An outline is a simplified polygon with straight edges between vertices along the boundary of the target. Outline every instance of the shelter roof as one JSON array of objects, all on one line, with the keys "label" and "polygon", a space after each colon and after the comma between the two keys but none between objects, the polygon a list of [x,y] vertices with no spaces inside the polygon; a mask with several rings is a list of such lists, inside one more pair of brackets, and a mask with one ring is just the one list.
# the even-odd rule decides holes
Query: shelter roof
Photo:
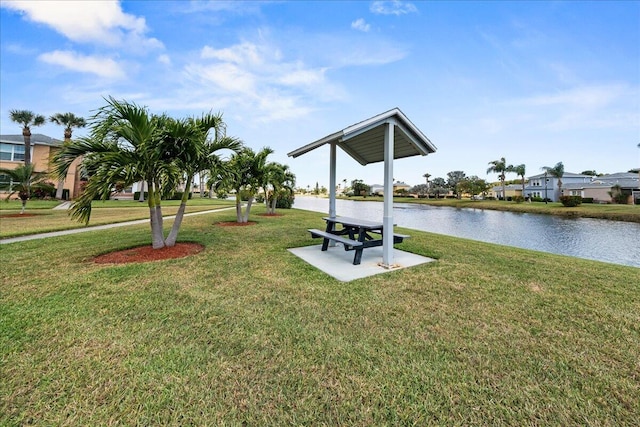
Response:
[{"label": "shelter roof", "polygon": [[391,123],[395,124],[394,137],[394,159],[403,158],[418,155],[427,155],[436,151],[436,147],[431,142],[402,112],[399,108],[395,108],[350,126],[290,152],[288,156],[295,158],[322,146],[326,144],[335,143],[348,154],[362,165],[384,161],[384,137],[386,124]]}]

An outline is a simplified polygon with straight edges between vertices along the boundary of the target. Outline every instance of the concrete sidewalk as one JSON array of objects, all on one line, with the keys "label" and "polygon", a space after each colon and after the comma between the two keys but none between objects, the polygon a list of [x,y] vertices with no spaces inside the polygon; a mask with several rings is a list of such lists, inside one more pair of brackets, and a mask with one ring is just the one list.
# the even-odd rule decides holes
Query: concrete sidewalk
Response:
[{"label": "concrete sidewalk", "polygon": [[[0,245],[26,241],[54,237],[62,236],[80,233],[92,231],[109,229],[113,228],[140,224],[149,223],[149,219],[142,219],[140,220],[128,221],[124,222],[95,226],[52,232],[21,236],[3,239],[0,240]],[[234,207],[222,208],[185,214],[184,217],[200,215],[228,210],[235,209],[235,205]],[[175,215],[163,217],[166,220],[175,218]]]}]

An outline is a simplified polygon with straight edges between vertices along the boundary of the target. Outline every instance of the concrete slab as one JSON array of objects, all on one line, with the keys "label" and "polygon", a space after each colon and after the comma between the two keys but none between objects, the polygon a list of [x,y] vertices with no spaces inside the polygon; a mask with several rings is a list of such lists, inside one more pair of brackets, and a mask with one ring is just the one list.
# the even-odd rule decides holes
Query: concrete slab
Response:
[{"label": "concrete slab", "polygon": [[394,248],[394,262],[396,266],[392,269],[388,269],[381,266],[382,260],[382,247],[367,248],[363,251],[362,260],[360,265],[353,265],[354,251],[345,251],[343,246],[339,243],[333,247],[329,247],[327,251],[321,251],[321,245],[316,245],[289,249],[290,252],[329,275],[342,282],[346,282],[392,271],[434,261],[433,259],[402,251]]}]

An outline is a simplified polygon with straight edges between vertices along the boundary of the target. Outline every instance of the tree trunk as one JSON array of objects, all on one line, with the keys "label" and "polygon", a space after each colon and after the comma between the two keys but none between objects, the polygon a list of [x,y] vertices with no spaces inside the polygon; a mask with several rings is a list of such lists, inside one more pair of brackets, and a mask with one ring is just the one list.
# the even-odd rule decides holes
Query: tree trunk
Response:
[{"label": "tree trunk", "polygon": [[163,231],[162,214],[156,195],[157,192],[155,184],[149,182],[149,192],[148,203],[150,211],[150,219],[152,238],[152,245],[153,249],[159,249],[165,246]]},{"label": "tree trunk", "polygon": [[192,176],[188,176],[185,185],[185,189],[182,196],[181,203],[177,212],[171,229],[168,236],[165,241],[166,247],[171,247],[175,246],[179,230],[182,222],[188,199],[192,178]]},{"label": "tree trunk", "polygon": [[241,198],[238,190],[237,189],[236,194],[236,218],[238,223],[243,223],[242,207],[241,202],[242,204]]},{"label": "tree trunk", "polygon": [[141,202],[142,202],[145,200],[144,193],[145,181],[141,181],[141,187],[140,189],[138,201]]},{"label": "tree trunk", "polygon": [[27,165],[31,164],[31,155],[30,151],[31,145],[30,139],[31,137],[31,133],[29,129],[25,127],[23,130],[23,135],[25,151],[24,164]]},{"label": "tree trunk", "polygon": [[247,223],[248,222],[251,206],[254,199],[253,195],[252,197],[251,195],[248,200],[247,205],[245,211],[245,215],[242,222],[245,223]]},{"label": "tree trunk", "polygon": [[274,195],[273,199],[271,203],[271,208],[269,213],[274,214],[276,213],[277,198],[275,196],[275,192]]}]

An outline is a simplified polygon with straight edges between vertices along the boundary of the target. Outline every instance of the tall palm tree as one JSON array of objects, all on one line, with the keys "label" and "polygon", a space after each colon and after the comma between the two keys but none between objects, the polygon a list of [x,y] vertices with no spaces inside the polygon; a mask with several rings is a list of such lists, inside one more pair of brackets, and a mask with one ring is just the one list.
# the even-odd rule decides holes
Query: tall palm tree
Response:
[{"label": "tall palm tree", "polygon": [[10,110],[10,118],[13,122],[21,124],[24,127],[22,132],[24,141],[25,153],[24,164],[27,165],[31,164],[31,132],[30,128],[33,126],[42,126],[46,121],[45,117],[34,113],[28,110]]},{"label": "tall palm tree", "polygon": [[505,172],[507,172],[507,168],[506,161],[504,157],[500,158],[502,159],[492,161],[487,164],[492,165],[487,169],[487,173],[498,173],[502,186],[502,195],[504,200],[506,200]]},{"label": "tall palm tree", "polygon": [[205,128],[212,123],[203,124],[196,121],[176,120],[165,115],[159,116],[150,114],[147,109],[128,102],[108,98],[106,106],[100,108],[93,118],[94,123],[89,136],[73,140],[61,149],[54,159],[55,172],[61,175],[65,174],[72,162],[79,157],[83,157],[81,165],[89,177],[85,190],[71,207],[72,217],[85,222],[89,222],[91,211],[91,201],[97,196],[107,199],[117,182],[127,186],[140,181],[146,181],[148,188],[148,202],[153,248],[158,249],[175,243],[176,230],[171,234],[172,241],[164,240],[161,198],[173,191],[180,180],[191,172],[184,167],[192,161],[197,162],[204,154]]},{"label": "tall palm tree", "polygon": [[[86,120],[70,112],[65,113],[58,113],[50,117],[49,120],[55,124],[64,126],[64,144],[68,144],[72,137],[73,128],[81,128],[86,126]],[[62,199],[63,194],[64,180],[65,177],[59,177],[56,193],[56,199]]]},{"label": "tall palm tree", "polygon": [[10,191],[6,199],[8,200],[13,194],[17,193],[22,202],[21,212],[19,213],[23,214],[26,208],[26,204],[30,197],[32,191],[38,188],[44,187],[44,183],[47,177],[47,172],[36,172],[33,164],[29,164],[27,165],[21,165],[13,169],[0,168],[0,175],[5,175],[9,177],[9,181],[4,185],[0,186],[1,190]]},{"label": "tall palm tree", "polygon": [[[264,175],[266,172],[266,157],[274,152],[271,148],[266,147],[256,153],[252,149],[245,147],[236,154],[234,154],[228,162],[228,167],[232,173],[225,184],[236,191],[236,207],[237,223],[247,223],[251,207],[256,193],[258,189],[264,182]],[[244,216],[242,212],[242,192],[248,195],[247,203]]]},{"label": "tall palm tree", "polygon": [[267,197],[267,192],[265,188],[265,200],[267,204],[267,212],[273,214],[275,213],[278,199],[284,191],[289,196],[293,193],[295,185],[295,176],[291,171],[288,165],[273,162],[268,164],[266,168],[266,187],[272,187],[272,192],[271,197]]},{"label": "tall palm tree", "polygon": [[226,136],[212,140],[208,138],[210,130],[216,130],[215,134],[219,135],[217,130],[222,124],[222,116],[208,113],[199,118],[192,118],[187,120],[175,121],[167,129],[163,142],[170,147],[181,147],[180,151],[175,154],[175,160],[184,177],[184,189],[180,205],[171,229],[165,241],[166,246],[174,246],[182,220],[195,174],[204,170],[213,170],[224,167],[224,164],[218,156],[218,152],[224,150],[230,150],[236,153],[240,151],[242,145],[240,141],[234,138]]},{"label": "tall palm tree", "polygon": [[562,178],[564,174],[564,166],[562,162],[558,162],[555,166],[551,167],[547,166],[541,167],[545,172],[554,177],[558,179],[558,185],[559,195],[562,196]]},{"label": "tall palm tree", "polygon": [[522,191],[522,195],[524,198],[525,190],[525,182],[526,168],[525,164],[515,165],[509,165],[506,170],[506,172],[514,173],[521,177]]},{"label": "tall palm tree", "polygon": [[427,173],[426,172],[423,176],[426,180],[427,191],[428,191],[429,185],[429,179],[431,176],[431,174]]}]

